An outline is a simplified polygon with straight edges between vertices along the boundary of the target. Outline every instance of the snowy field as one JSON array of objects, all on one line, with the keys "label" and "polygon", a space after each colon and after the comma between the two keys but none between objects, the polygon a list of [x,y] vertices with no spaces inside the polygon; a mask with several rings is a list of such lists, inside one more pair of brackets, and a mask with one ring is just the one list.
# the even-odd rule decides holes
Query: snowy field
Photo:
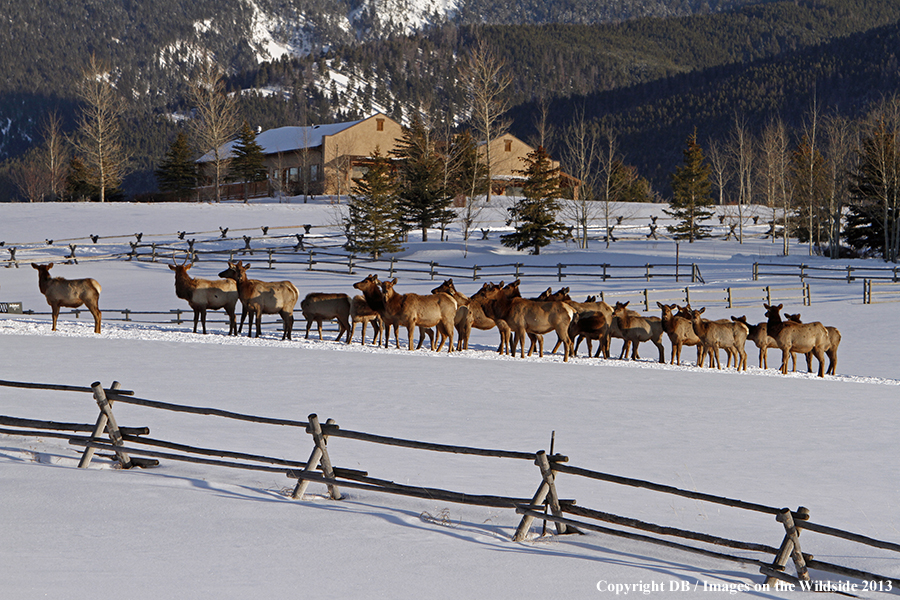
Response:
[{"label": "snowy field", "polygon": [[[262,339],[229,338],[219,312],[208,336],[191,334],[191,323],[123,322],[114,310],[167,311],[188,306],[176,296],[168,263],[107,260],[64,265],[69,243],[77,243],[79,258],[127,248],[137,231],[164,244],[178,239],[174,233],[231,231],[309,225],[320,234],[336,221],[334,204],[289,204],[213,205],[0,204],[0,260],[16,246],[21,268],[0,268],[0,302],[22,302],[26,310],[48,312],[29,261],[56,261],[52,274],[69,278],[93,277],[102,284],[103,334],[95,336],[90,318],[65,316],[54,334],[47,315],[0,315],[0,379],[85,386],[116,381],[142,398],[286,419],[333,418],[345,429],[439,443],[532,452],[548,448],[554,430],[556,451],[568,456],[571,465],[771,506],[810,509],[811,521],[899,543],[900,441],[900,368],[897,361],[898,304],[862,304],[862,282],[812,281],[812,306],[789,302],[783,310],[839,327],[843,335],[836,377],[758,369],[756,348],[748,344],[748,371],[696,369],[694,349],[685,349],[683,366],[659,365],[647,343],[638,362],[548,355],[523,359],[497,356],[497,331],[474,332],[468,351],[448,354],[378,347],[342,344],[304,337],[305,324],[299,314],[292,342],[281,342],[277,317],[265,317]],[[728,562],[604,535],[542,536],[539,522],[526,542],[510,541],[520,518],[514,512],[344,489],[341,502],[328,500],[325,487],[313,483],[303,501],[289,499],[295,481],[284,476],[163,460],[158,468],[120,471],[103,451],[88,470],[75,469],[80,451],[63,440],[0,435],[0,595],[4,598],[265,598],[327,595],[342,598],[587,598],[616,596],[616,586],[631,586],[629,596],[722,597],[735,595],[792,599],[798,592],[752,590],[765,579],[753,565]],[[428,453],[333,438],[328,447],[334,464],[400,483],[482,494],[531,497],[541,480],[537,467],[525,461]],[[771,516],[559,474],[558,493],[582,506],[669,526],[778,547],[784,528]],[[457,265],[675,262],[675,242],[640,239],[642,228],[607,249],[597,240],[587,252],[559,242],[535,258],[501,247],[496,230],[484,241],[478,232],[465,246],[455,226],[444,243],[436,230],[425,244],[414,236],[399,257]],[[237,422],[118,404],[114,410],[120,426],[148,426],[154,439],[305,461],[312,447],[310,436],[297,429]],[[782,258],[780,245],[753,235],[744,244],[720,240],[678,245],[679,261],[698,264],[706,283],[690,286],[699,298],[703,290],[798,285],[797,277],[751,280],[753,262],[832,266],[797,244]],[[96,419],[97,406],[89,395],[0,388],[0,415],[88,424]],[[802,548],[816,559],[899,578],[900,556],[807,531]],[[561,284],[552,271],[522,283],[524,296],[566,284],[574,297],[684,287],[687,283],[567,279]],[[309,272],[298,264],[251,272],[259,279],[291,279],[303,295],[315,291],[354,292],[352,285],[367,274]],[[762,305],[727,308],[707,308],[711,319],[746,314],[751,322],[763,321]],[[400,273],[398,291],[426,293],[441,281]],[[643,228],[661,206],[635,206],[625,224]],[[210,278],[225,267],[223,262],[200,261],[190,275]],[[814,571],[813,580],[863,585],[861,581]],[[481,226],[500,228],[503,214],[488,210]],[[483,283],[454,278],[459,290],[470,295]],[[886,266],[880,261],[841,261],[838,266]],[[780,350],[769,351],[770,367],[780,365]],[[93,250],[88,235],[102,236]],[[857,590],[859,597],[888,596]]]}]

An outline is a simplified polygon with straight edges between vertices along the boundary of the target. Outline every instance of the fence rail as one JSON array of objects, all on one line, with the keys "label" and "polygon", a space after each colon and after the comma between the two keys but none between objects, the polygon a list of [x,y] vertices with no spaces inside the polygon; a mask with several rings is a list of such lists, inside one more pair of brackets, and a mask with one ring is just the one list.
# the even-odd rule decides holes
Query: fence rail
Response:
[{"label": "fence rail", "polygon": [[900,302],[900,284],[894,282],[882,281],[874,281],[868,278],[863,280],[863,304],[885,303]]},{"label": "fence rail", "polygon": [[[871,280],[888,280],[892,282],[900,282],[900,266],[888,267],[869,267],[848,265],[844,267],[832,267],[812,266],[804,264],[792,265],[769,263],[758,263],[753,263],[752,274],[753,281],[758,280],[760,276],[769,277],[799,277],[802,282],[808,279],[843,281],[851,283],[861,278]],[[768,268],[778,269],[774,271],[766,270]]]},{"label": "fence rail", "polygon": [[[86,448],[79,467],[87,467],[96,448],[113,452],[123,468],[154,465],[161,459],[282,474],[297,481],[292,498],[302,498],[310,481],[328,486],[332,499],[341,499],[339,487],[479,506],[514,509],[522,517],[513,540],[526,540],[535,519],[556,524],[558,534],[591,532],[637,540],[719,559],[756,565],[766,578],[766,587],[780,580],[801,586],[810,580],[808,568],[900,586],[900,580],[813,559],[800,548],[799,533],[802,529],[898,553],[900,544],[882,540],[810,522],[808,508],[793,511],[600,472],[563,464],[569,458],[555,454],[508,451],[422,442],[341,429],[332,419],[320,424],[316,414],[310,414],[307,421],[262,417],[210,408],[172,404],[137,398],[119,389],[117,381],[106,390],[97,381],[90,388],[2,381],[0,386],[80,392],[90,389],[101,412],[95,424],[65,424],[0,416],[0,424],[19,429],[0,429],[0,434],[66,437],[72,445]],[[540,468],[540,484],[532,498],[477,494],[404,484],[369,476],[368,472],[332,466],[327,439],[340,437],[371,443],[399,446],[411,449],[533,461]],[[577,505],[575,501],[558,497],[557,487],[559,474],[598,480],[775,516],[785,530],[781,547],[737,540],[638,520]],[[302,428],[313,437],[313,450],[307,462],[208,448],[148,438],[149,428],[119,428],[111,409],[116,402],[136,404],[162,410],[199,414],[250,422]],[[775,559],[732,555],[700,546],[667,540],[672,536],[701,544],[729,548],[771,556]],[[598,521],[644,532],[638,533],[605,527],[591,521]],[[58,431],[93,431],[90,436],[61,435]],[[789,559],[795,564],[796,576],[784,571]],[[162,448],[177,452],[163,452],[152,448]],[[152,461],[135,457],[152,457]]]}]

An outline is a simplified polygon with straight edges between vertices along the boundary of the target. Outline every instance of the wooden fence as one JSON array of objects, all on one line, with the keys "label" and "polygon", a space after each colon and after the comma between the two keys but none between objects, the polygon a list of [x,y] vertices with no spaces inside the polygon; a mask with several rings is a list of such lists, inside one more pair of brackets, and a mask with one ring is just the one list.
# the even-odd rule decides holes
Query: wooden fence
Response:
[{"label": "wooden fence", "polygon": [[[760,587],[775,585],[779,580],[805,590],[810,586],[809,568],[891,586],[900,586],[900,580],[815,559],[801,549],[800,535],[804,530],[898,553],[900,545],[811,522],[809,509],[800,506],[796,511],[713,495],[567,465],[568,457],[554,453],[509,451],[423,442],[342,429],[332,419],[321,424],[316,414],[310,414],[307,422],[249,415],[219,409],[180,405],[138,398],[115,382],[107,389],[97,381],[88,388],[4,381],[0,382],[5,387],[91,393],[100,411],[95,424],[70,424],[2,417],[0,434],[23,436],[64,437],[73,445],[85,448],[78,467],[89,467],[95,450],[111,451],[123,468],[155,466],[159,460],[183,461],[216,466],[283,474],[296,482],[291,498],[301,499],[311,482],[326,485],[333,500],[341,499],[340,487],[469,505],[511,509],[522,516],[511,540],[519,542],[529,539],[535,520],[554,523],[558,534],[577,534],[589,531],[631,539],[732,562],[756,565],[767,580]],[[398,483],[370,476],[366,471],[336,467],[331,460],[335,444],[326,444],[336,437],[423,451],[531,461],[539,468],[538,488],[531,498],[477,494]],[[779,547],[730,539],[694,531],[660,525],[592,509],[558,497],[560,474],[642,489],[774,516],[784,537]],[[120,428],[113,413],[114,403],[128,403],[158,409],[304,429],[312,438],[312,450],[306,462],[207,448],[149,438],[149,428]],[[77,436],[59,431],[92,431],[90,436]],[[786,572],[787,561],[792,560],[796,575]],[[734,555],[716,548],[739,550],[745,555]],[[612,529],[597,522],[617,525],[626,529]],[[688,544],[666,538],[680,538],[694,543]],[[141,446],[175,451],[165,452]]]},{"label": "wooden fence", "polygon": [[888,267],[865,267],[848,265],[844,267],[830,267],[812,266],[803,264],[793,265],[766,263],[753,263],[752,277],[755,282],[760,276],[767,277],[799,277],[802,282],[808,279],[843,281],[851,283],[861,278],[872,280],[888,280],[892,282],[900,282],[900,266]]},{"label": "wooden fence", "polygon": [[900,302],[900,284],[888,281],[874,281],[868,278],[863,280],[863,304]]}]

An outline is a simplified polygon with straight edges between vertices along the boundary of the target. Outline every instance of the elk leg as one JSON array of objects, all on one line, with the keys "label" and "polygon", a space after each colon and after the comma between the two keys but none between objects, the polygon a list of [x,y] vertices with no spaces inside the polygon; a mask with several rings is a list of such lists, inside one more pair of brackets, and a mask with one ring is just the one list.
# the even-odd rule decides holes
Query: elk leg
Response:
[{"label": "elk leg", "polygon": [[51,306],[52,312],[52,331],[57,331],[57,322],[60,309],[58,305]]},{"label": "elk leg", "polygon": [[282,315],[284,332],[282,340],[292,341],[292,331],[294,319],[293,315],[289,312],[282,312],[281,317]]},{"label": "elk leg", "polygon": [[200,309],[194,309],[193,331],[194,334],[198,333],[197,332],[198,321],[200,316]]}]

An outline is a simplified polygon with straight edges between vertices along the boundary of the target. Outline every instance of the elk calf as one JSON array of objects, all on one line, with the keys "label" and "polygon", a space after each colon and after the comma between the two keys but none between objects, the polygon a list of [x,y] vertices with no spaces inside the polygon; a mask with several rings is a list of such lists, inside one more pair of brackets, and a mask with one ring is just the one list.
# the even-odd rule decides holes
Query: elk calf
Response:
[{"label": "elk calf", "polygon": [[53,266],[53,262],[43,266],[32,262],[32,267],[38,271],[40,291],[45,297],[52,310],[52,330],[57,331],[57,323],[60,307],[76,308],[84,304],[94,317],[95,326],[94,330],[98,335],[101,331],[101,312],[98,306],[101,287],[97,281],[91,278],[72,280],[68,280],[61,277],[51,277],[49,271]]},{"label": "elk calf", "polygon": [[323,321],[337,320],[339,325],[339,332],[335,341],[339,341],[346,331],[347,337],[346,343],[350,343],[351,328],[350,323],[351,302],[348,294],[338,293],[309,293],[301,302],[300,306],[304,317],[307,321],[305,338],[308,339],[309,333],[312,323],[316,322],[318,327],[319,339],[322,340],[322,325]]},{"label": "elk calf", "polygon": [[356,323],[361,323],[361,343],[365,346],[366,328],[368,323],[371,322],[373,327],[373,345],[379,345],[381,341],[383,323],[378,313],[369,306],[365,298],[361,295],[357,295],[352,298],[350,306],[350,334],[348,342],[352,341],[352,337],[355,329]]}]

